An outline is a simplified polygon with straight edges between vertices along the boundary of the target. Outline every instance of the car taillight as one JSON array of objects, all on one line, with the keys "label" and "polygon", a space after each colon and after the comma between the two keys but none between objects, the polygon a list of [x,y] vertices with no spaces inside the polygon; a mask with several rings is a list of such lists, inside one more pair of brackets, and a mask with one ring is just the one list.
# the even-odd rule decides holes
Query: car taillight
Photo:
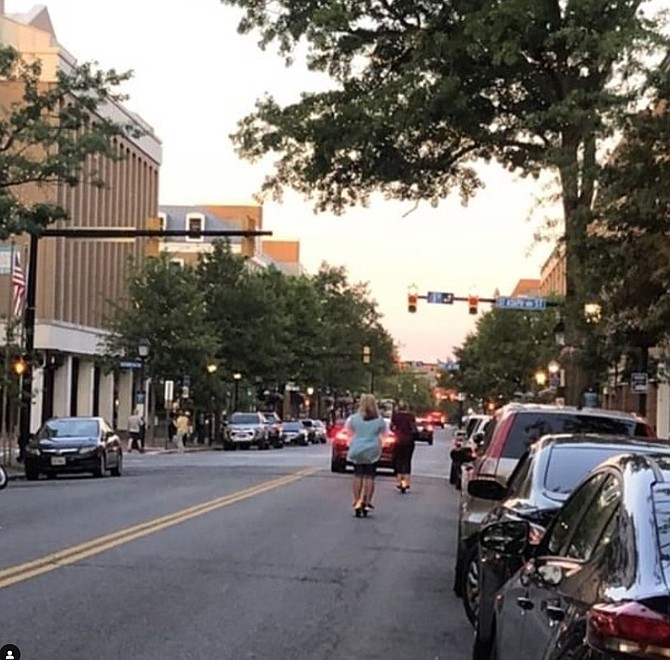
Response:
[{"label": "car taillight", "polygon": [[349,438],[349,434],[345,431],[340,431],[335,435],[334,439],[339,442],[348,442]]},{"label": "car taillight", "polygon": [[598,651],[624,653],[628,656],[648,658],[670,658],[670,619],[638,602],[630,601],[625,603],[609,604],[599,604],[592,607],[587,616],[587,643]]},{"label": "car taillight", "polygon": [[391,433],[388,433],[383,439],[383,444],[388,446],[393,444],[396,442],[396,438],[395,434]]},{"label": "car taillight", "polygon": [[500,424],[495,430],[489,446],[488,447],[478,468],[476,477],[495,477],[497,472],[498,463],[514,420],[514,415],[510,413]]},{"label": "car taillight", "polygon": [[427,432],[428,431],[432,431],[433,430],[433,426],[432,424],[428,424],[426,427]]}]

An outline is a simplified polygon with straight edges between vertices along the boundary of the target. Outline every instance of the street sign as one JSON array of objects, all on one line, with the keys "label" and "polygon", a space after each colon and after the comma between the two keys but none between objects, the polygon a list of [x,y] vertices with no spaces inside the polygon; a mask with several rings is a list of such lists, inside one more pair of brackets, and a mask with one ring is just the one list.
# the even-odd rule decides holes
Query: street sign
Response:
[{"label": "street sign", "polygon": [[631,390],[633,393],[640,394],[647,393],[648,389],[648,374],[644,372],[635,372],[631,373],[630,382]]},{"label": "street sign", "polygon": [[546,309],[546,300],[542,298],[503,297],[496,297],[495,307],[499,309],[516,309],[530,311],[541,311]]},{"label": "street sign", "polygon": [[174,395],[174,380],[166,380],[164,384],[164,401],[169,408],[169,403],[173,401]]},{"label": "street sign", "polygon": [[449,292],[443,292],[429,291],[427,294],[427,302],[437,304],[453,304],[454,300],[454,294]]},{"label": "street sign", "polygon": [[184,374],[182,380],[182,385],[186,387],[190,387],[191,383],[191,379],[190,375],[186,374]]},{"label": "street sign", "polygon": [[142,365],[141,361],[129,360],[120,361],[119,366],[122,369],[140,369]]}]

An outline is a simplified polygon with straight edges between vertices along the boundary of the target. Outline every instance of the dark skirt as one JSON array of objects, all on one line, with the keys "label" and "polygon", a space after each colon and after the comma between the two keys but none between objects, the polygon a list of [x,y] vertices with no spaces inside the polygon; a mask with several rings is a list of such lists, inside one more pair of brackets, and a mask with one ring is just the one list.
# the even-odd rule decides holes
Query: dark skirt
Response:
[{"label": "dark skirt", "polygon": [[358,464],[354,464],[354,474],[358,476],[365,476],[374,478],[376,474],[377,463],[362,463]]},{"label": "dark skirt", "polygon": [[395,471],[399,474],[411,474],[411,467],[412,457],[414,450],[414,442],[405,442],[401,443],[398,443],[395,448],[395,457],[394,455]]}]

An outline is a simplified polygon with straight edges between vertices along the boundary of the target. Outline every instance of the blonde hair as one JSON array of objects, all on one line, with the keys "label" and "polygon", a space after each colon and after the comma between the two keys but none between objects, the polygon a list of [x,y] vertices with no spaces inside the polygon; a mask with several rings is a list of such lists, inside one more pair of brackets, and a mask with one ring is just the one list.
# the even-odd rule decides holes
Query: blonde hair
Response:
[{"label": "blonde hair", "polygon": [[380,416],[375,395],[368,393],[361,395],[359,403],[359,414],[366,420],[377,418]]}]

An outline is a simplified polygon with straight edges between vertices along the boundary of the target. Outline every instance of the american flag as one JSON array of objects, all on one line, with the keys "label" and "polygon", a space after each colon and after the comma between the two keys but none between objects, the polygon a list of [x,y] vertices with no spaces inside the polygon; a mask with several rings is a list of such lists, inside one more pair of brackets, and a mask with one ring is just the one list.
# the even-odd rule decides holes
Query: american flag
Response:
[{"label": "american flag", "polygon": [[17,250],[14,254],[14,260],[12,268],[13,300],[13,314],[17,317],[21,315],[23,310],[26,292],[26,281],[24,273],[20,263],[20,254]]}]

